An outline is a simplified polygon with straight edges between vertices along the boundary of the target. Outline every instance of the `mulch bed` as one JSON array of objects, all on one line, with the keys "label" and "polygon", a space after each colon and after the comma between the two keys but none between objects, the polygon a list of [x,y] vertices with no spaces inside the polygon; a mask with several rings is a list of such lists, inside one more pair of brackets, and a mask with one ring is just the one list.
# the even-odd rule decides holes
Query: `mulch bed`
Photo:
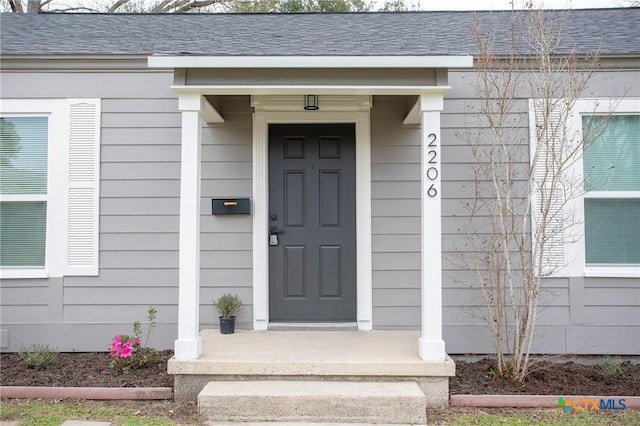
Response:
[{"label": "mulch bed", "polygon": [[[109,368],[110,359],[108,353],[60,353],[53,363],[41,370],[28,368],[18,354],[2,354],[0,360],[0,386],[40,386],[63,387],[173,387],[173,377],[167,374],[166,361],[150,363],[143,368],[137,368],[124,372]],[[163,351],[162,355],[167,360],[173,355],[173,351]]]},{"label": "mulch bed", "polygon": [[[450,394],[503,394],[640,396],[640,366],[625,362],[621,364],[622,375],[615,379],[607,379],[592,365],[585,365],[571,362],[559,363],[543,362],[536,365],[524,384],[519,384],[509,380],[492,378],[489,372],[493,364],[489,359],[471,363],[456,361],[456,376],[450,380]],[[110,359],[107,353],[60,353],[53,364],[42,370],[29,369],[17,354],[2,354],[0,360],[0,385],[5,386],[110,387],[173,387],[173,379],[166,371],[166,361],[154,363],[142,368],[130,370],[126,373],[109,368]],[[166,360],[172,356],[172,351],[162,352]]]},{"label": "mulch bed", "polygon": [[640,396],[640,365],[628,362],[620,363],[621,375],[613,380],[602,375],[594,365],[587,365],[570,362],[557,363],[553,362],[539,362],[532,369],[525,382],[521,384],[507,379],[494,378],[489,373],[493,365],[490,360],[486,359],[481,361],[470,363],[456,361],[456,376],[450,379],[450,394],[498,395],[503,394],[556,395],[625,396]]}]

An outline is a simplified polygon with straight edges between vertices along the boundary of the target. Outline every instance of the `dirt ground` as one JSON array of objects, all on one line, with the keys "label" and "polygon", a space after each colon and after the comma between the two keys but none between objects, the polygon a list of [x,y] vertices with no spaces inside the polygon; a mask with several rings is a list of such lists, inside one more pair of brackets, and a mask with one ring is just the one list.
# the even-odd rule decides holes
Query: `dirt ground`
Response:
[{"label": "dirt ground", "polygon": [[[604,377],[594,365],[585,365],[572,362],[555,363],[547,362],[539,363],[524,384],[517,384],[509,380],[493,378],[489,373],[492,365],[489,359],[473,362],[456,361],[456,376],[450,380],[450,394],[552,394],[565,395],[640,396],[640,366],[629,362],[620,363],[621,376],[615,379]],[[2,354],[0,360],[0,386],[76,386],[99,387],[171,387],[173,383],[172,377],[166,373],[166,361],[157,363],[125,373],[109,369],[109,356],[105,353],[60,353],[53,364],[42,370],[28,369],[17,354]],[[194,403],[177,403],[173,401],[78,401],[77,404],[105,407],[131,408],[142,415],[159,415],[171,419],[178,424],[204,424],[203,419],[199,417]],[[432,409],[428,411],[429,424],[444,424],[466,413],[477,412],[477,409],[449,408],[443,409]],[[544,418],[550,409],[484,409],[486,413],[519,414],[532,418]],[[163,354],[167,360],[173,353],[166,350]],[[12,405],[22,401],[11,401]]]}]

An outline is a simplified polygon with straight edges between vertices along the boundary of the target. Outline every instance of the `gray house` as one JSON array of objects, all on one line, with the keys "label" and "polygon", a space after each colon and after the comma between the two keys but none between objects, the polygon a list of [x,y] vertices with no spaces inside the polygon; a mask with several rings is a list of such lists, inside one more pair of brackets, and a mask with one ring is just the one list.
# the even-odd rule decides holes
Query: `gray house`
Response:
[{"label": "gray house", "polygon": [[[416,358],[437,364],[450,362],[446,354],[491,353],[491,340],[481,316],[483,303],[473,275],[449,260],[459,249],[467,213],[463,205],[473,199],[472,156],[461,134],[484,127],[467,119],[467,106],[480,102],[471,84],[476,50],[471,30],[477,22],[492,19],[496,53],[507,53],[510,12],[419,12],[415,13],[214,15],[3,14],[1,18],[2,182],[1,206],[1,350],[14,351],[27,342],[48,342],[62,351],[102,351],[115,334],[128,332],[133,320],[144,320],[149,305],[158,308],[158,326],[153,337],[155,347],[175,349],[177,360],[198,360],[218,324],[210,302],[225,292],[237,293],[243,302],[237,327],[250,330],[313,326],[358,334],[370,331],[409,330]],[[580,232],[560,250],[564,267],[544,284],[554,297],[543,300],[533,353],[640,354],[640,153],[640,43],[640,9],[572,10],[564,32],[567,38],[557,52],[582,55],[599,49],[602,62],[584,101],[617,98],[615,113],[632,119],[617,131],[632,134],[630,149],[623,157],[633,165],[617,165],[629,175],[626,188],[594,194],[605,217],[619,207],[624,221],[613,220],[622,249],[587,242]],[[515,101],[524,134],[530,133],[530,99],[525,93]]]}]

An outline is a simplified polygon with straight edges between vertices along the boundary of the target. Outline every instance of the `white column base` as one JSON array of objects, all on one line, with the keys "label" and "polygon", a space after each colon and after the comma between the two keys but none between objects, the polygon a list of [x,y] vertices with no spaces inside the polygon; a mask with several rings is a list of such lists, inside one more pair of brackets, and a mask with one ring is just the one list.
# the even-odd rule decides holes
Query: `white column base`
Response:
[{"label": "white column base", "polygon": [[372,325],[372,321],[368,320],[358,320],[357,322],[359,331],[370,331],[373,329]]},{"label": "white column base", "polygon": [[194,339],[179,339],[175,341],[174,346],[174,358],[178,360],[194,360],[199,358],[201,354],[201,339],[198,335],[198,337]]},{"label": "white column base", "polygon": [[444,361],[446,356],[445,349],[445,342],[442,340],[427,340],[423,338],[419,338],[419,354],[420,358],[426,361]]},{"label": "white column base", "polygon": [[253,326],[254,330],[259,331],[264,331],[268,329],[268,324],[269,324],[268,320],[254,320]]}]

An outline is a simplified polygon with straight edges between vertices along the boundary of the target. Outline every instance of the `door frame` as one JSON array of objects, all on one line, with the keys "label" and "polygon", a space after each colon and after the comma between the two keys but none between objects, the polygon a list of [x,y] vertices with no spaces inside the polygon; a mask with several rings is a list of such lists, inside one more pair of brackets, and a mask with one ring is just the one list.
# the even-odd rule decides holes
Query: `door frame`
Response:
[{"label": "door frame", "polygon": [[268,209],[269,199],[268,134],[269,124],[298,124],[355,123],[356,177],[356,291],[357,295],[356,314],[358,329],[365,331],[372,330],[372,267],[371,234],[371,155],[370,120],[371,96],[342,95],[338,96],[319,96],[320,111],[303,111],[303,95],[267,96],[252,96],[251,104],[254,108],[253,121],[252,175],[253,179],[253,324],[255,330],[267,330],[269,323],[269,251],[268,238],[269,234]]}]

